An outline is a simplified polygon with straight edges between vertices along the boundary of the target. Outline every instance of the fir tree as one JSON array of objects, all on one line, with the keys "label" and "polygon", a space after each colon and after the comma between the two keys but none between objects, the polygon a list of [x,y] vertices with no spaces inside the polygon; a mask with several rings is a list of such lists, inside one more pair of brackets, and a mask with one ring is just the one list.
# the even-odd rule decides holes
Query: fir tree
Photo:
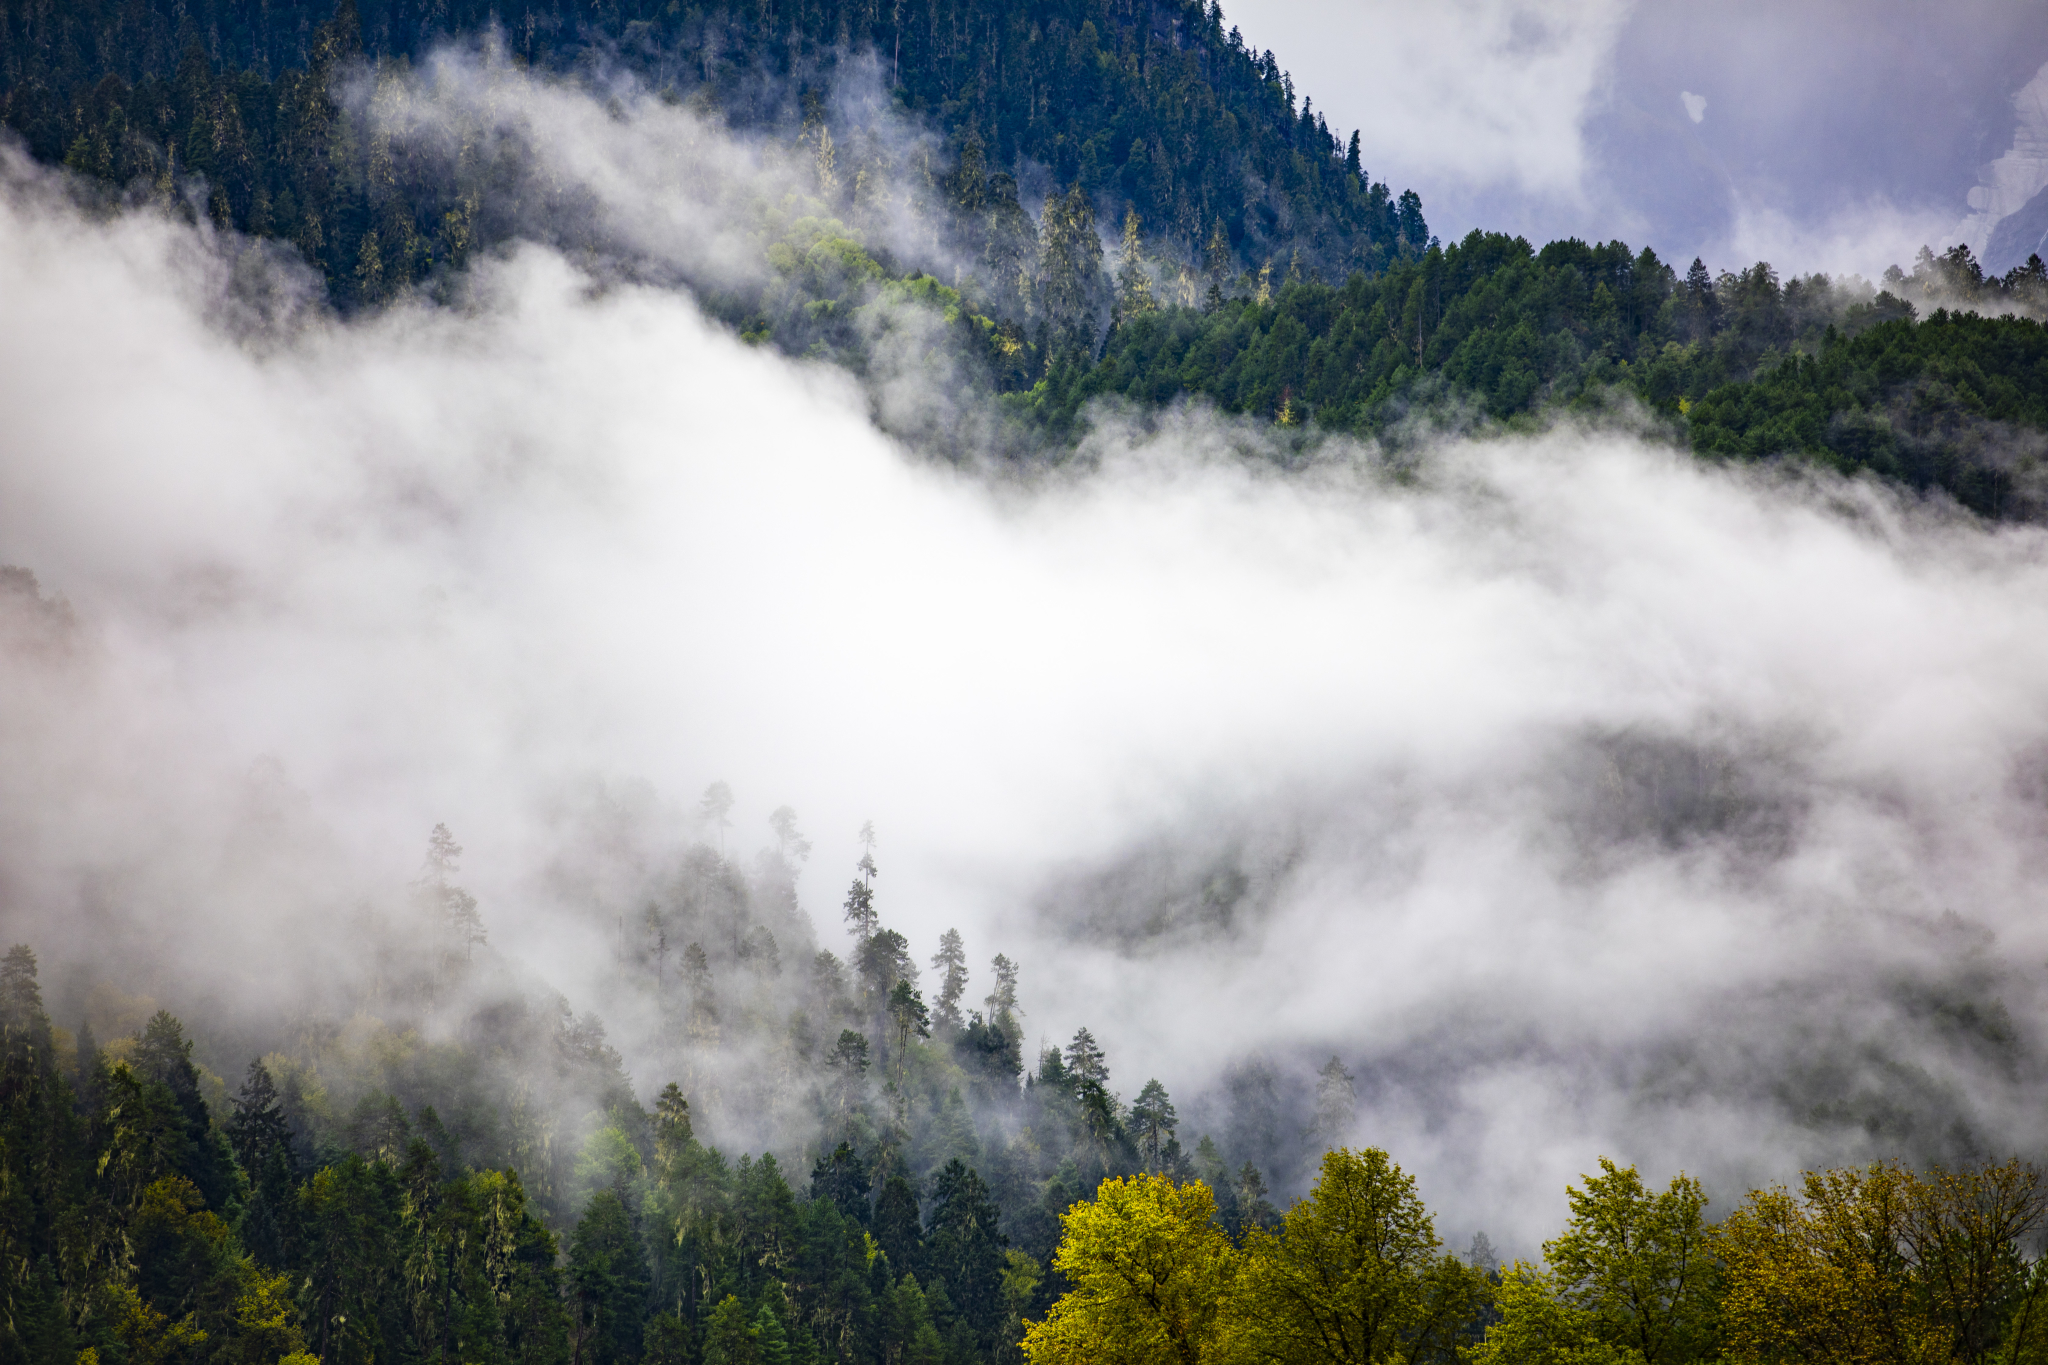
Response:
[{"label": "fir tree", "polygon": [[964,943],[958,931],[950,928],[941,936],[939,950],[930,960],[931,967],[941,974],[938,994],[932,1011],[931,1020],[933,1028],[944,1035],[956,1031],[962,1026],[960,1005],[968,980]]}]

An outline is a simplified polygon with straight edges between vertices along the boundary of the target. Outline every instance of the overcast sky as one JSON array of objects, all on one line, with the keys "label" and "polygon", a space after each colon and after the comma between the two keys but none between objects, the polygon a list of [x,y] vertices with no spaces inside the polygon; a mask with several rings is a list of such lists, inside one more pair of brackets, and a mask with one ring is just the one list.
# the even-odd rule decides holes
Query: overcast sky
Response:
[{"label": "overcast sky", "polygon": [[1225,14],[1258,49],[1270,48],[1335,129],[1362,128],[1369,171],[1422,194],[1432,227],[1448,242],[1474,227],[1517,231],[1538,242],[1565,235],[1645,243],[1682,262],[1701,252],[1717,270],[1766,256],[1785,267],[1876,272],[1926,242],[1937,248],[1958,239],[1981,168],[2013,145],[2013,96],[2048,59],[2048,8],[2015,0],[1731,0],[1706,6],[1667,0],[1439,0],[1426,6],[1392,0],[1234,0]]}]

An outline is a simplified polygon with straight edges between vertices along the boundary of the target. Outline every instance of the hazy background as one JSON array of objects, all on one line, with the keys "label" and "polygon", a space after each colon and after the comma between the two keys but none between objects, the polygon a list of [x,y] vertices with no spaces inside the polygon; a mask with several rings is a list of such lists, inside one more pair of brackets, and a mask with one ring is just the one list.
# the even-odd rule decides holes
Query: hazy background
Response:
[{"label": "hazy background", "polygon": [[[2048,60],[2048,11],[2016,0],[1738,0],[1708,5],[1669,0],[1452,0],[1423,6],[1380,0],[1236,0],[1225,13],[1259,49],[1271,48],[1336,129],[1363,128],[1368,169],[1397,188],[1412,185],[1423,197],[1431,226],[1447,243],[1475,227],[1521,233],[1538,242],[1565,236],[1648,244],[1681,266],[1697,253],[1718,271],[1768,258],[1781,268],[1877,273],[1890,263],[1909,267],[1916,248],[1968,240],[1983,255],[1992,224],[1971,222],[1970,193],[2015,143],[2014,97]],[[2002,208],[2009,215],[2048,183],[2045,147],[2029,155],[2022,196]]]}]

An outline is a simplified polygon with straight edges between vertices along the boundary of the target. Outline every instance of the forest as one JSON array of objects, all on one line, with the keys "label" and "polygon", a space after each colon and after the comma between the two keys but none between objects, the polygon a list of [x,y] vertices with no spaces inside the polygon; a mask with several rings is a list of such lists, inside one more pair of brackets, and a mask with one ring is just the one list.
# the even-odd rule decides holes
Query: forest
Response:
[{"label": "forest", "polygon": [[[1007,1051],[980,1011],[959,1023],[955,934],[936,962],[948,971],[933,1012],[906,978],[871,996],[877,1039],[845,1029],[831,1052],[842,1141],[788,1173],[771,1153],[731,1160],[694,1136],[689,1098],[669,1082],[649,1110],[622,1094],[576,1160],[581,1205],[551,1220],[515,1170],[472,1165],[434,1108],[368,1098],[344,1126],[310,1102],[299,1073],[252,1059],[239,1089],[216,1111],[179,1020],[160,1010],[125,1039],[64,1038],[42,1008],[34,952],[17,944],[0,967],[0,1358],[28,1362],[568,1361],[779,1365],[783,1362],[1450,1362],[2020,1362],[2048,1356],[2048,1258],[2038,1254],[2048,1183],[2021,1161],[1917,1172],[1893,1162],[1808,1173],[1798,1187],[1753,1190],[1715,1222],[1701,1183],[1680,1173],[1662,1187],[1607,1157],[1567,1192],[1570,1219],[1534,1260],[1501,1265],[1483,1234],[1461,1255],[1445,1248],[1412,1177],[1379,1148],[1326,1150],[1307,1195],[1278,1212],[1254,1167],[1220,1171],[1211,1141],[1183,1152],[1170,1099],[1154,1080],[1127,1106],[1109,1091],[1107,1061],[1085,1029],[1015,1089],[1049,1138],[1064,1126],[1072,1139],[1036,1210],[1001,1209],[954,1111],[954,1154],[940,1163],[905,1127],[907,1077]],[[877,1106],[857,1097],[877,1056],[890,1079]],[[1333,1061],[1321,1098],[1340,1105],[1348,1079]],[[456,932],[474,928],[474,907],[454,897]]]},{"label": "forest", "polygon": [[[709,6],[377,6],[70,4],[51,8],[13,0],[0,7],[0,118],[40,161],[67,166],[111,203],[157,203],[295,249],[343,311],[453,295],[469,262],[521,239],[604,259],[622,277],[680,282],[748,339],[847,366],[881,390],[902,363],[887,353],[906,326],[951,387],[998,408],[972,444],[946,422],[896,422],[896,434],[956,461],[988,447],[1025,460],[1063,459],[1103,399],[1149,408],[1193,400],[1280,427],[1401,442],[1419,417],[1432,429],[1537,423],[1632,402],[1708,458],[1806,459],[1944,494],[1984,517],[2043,516],[2040,324],[2048,277],[2038,260],[1988,279],[1963,245],[1868,280],[1781,276],[1767,261],[1718,272],[1616,243],[1530,242],[1477,231],[1446,247],[1431,236],[1418,195],[1374,182],[1362,158],[1370,130],[1334,133],[1271,55],[1251,49],[1214,3],[852,4],[796,4],[750,14]],[[613,234],[576,187],[534,170],[518,127],[472,125],[452,151],[398,112],[448,43],[477,60],[602,92],[622,80],[774,150],[801,189],[751,209],[760,269],[739,283],[653,260]]]},{"label": "forest", "polygon": [[[516,1360],[584,1365],[964,1365],[987,1362],[1959,1362],[2048,1360],[2048,1188],[2036,1167],[1983,1149],[1809,1172],[1793,1186],[1722,1190],[1590,1150],[1565,1223],[1533,1258],[1502,1262],[1484,1234],[1452,1247],[1395,1153],[1354,1142],[1366,1104],[1340,1057],[1313,1072],[1253,1058],[1201,1100],[1123,1071],[1087,1026],[1034,1046],[1019,963],[951,931],[919,946],[888,922],[872,826],[825,935],[797,895],[812,846],[786,805],[747,858],[721,782],[704,792],[691,835],[636,856],[550,867],[550,893],[608,958],[603,1016],[583,1012],[497,942],[450,829],[436,826],[404,891],[355,910],[323,948],[320,993],[268,1014],[221,1001],[216,982],[42,976],[33,942],[0,963],[0,1365],[315,1365]],[[884,430],[935,459],[1039,469],[1076,457],[1093,423],[1200,408],[1258,429],[1273,459],[1312,462],[1324,437],[1360,438],[1391,454],[1446,433],[1528,432],[1571,421],[1631,423],[1706,461],[1789,462],[1886,481],[1989,520],[2048,521],[2048,270],[2039,259],[1993,279],[1958,245],[1868,280],[1663,260],[1651,246],[1432,234],[1419,194],[1372,179],[1371,129],[1333,130],[1278,62],[1200,0],[768,0],[740,8],[691,0],[0,0],[0,156],[40,163],[95,215],[167,215],[203,233],[255,317],[301,285],[313,310],[346,323],[469,306],[477,272],[537,242],[602,289],[679,289],[743,342],[855,377]],[[733,175],[717,250],[671,244],[629,220],[548,141],[532,101],[566,91],[615,130],[654,122]],[[2032,1063],[1990,985],[1910,1001],[1948,1039],[2014,1074]],[[0,567],[0,606],[33,622],[6,640],[25,657],[84,652],[68,608],[21,569]],[[1876,1112],[1916,1088],[1794,1096],[1811,1117],[1885,1138],[1942,1127],[1948,1115]],[[1205,911],[1245,894],[1205,864],[1189,897]],[[1691,755],[1645,761],[1667,798]]]}]

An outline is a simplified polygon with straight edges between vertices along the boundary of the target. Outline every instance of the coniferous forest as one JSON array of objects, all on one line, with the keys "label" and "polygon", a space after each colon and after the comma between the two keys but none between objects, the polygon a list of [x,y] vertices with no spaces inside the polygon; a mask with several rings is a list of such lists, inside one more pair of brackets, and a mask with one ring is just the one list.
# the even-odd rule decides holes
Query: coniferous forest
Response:
[{"label": "coniferous forest", "polygon": [[[1336,1056],[1311,1077],[1252,1064],[1198,1112],[1161,1078],[1130,1075],[1086,1027],[1046,1043],[1016,960],[954,931],[920,945],[892,926],[872,828],[824,933],[798,897],[812,845],[784,806],[756,855],[727,851],[731,790],[704,792],[695,832],[614,888],[609,868],[560,874],[610,958],[605,1017],[581,1012],[497,946],[451,830],[437,826],[399,906],[362,909],[322,997],[290,1011],[238,1012],[194,989],[184,1018],[122,979],[66,982],[79,1017],[52,1017],[34,943],[13,945],[0,968],[0,1365],[353,1365],[515,1361],[602,1365],[968,1365],[972,1362],[1469,1362],[1473,1365],[1846,1361],[1986,1365],[2048,1360],[2048,1178],[1955,1124],[1810,1099],[1811,1114],[1916,1142],[1899,1159],[1814,1171],[1792,1186],[1721,1190],[1590,1150],[1554,1237],[1504,1263],[1484,1234],[1451,1246],[1394,1150],[1354,1145],[1360,1085]],[[761,0],[530,0],[0,0],[0,130],[91,214],[156,213],[208,234],[261,341],[304,317],[470,308],[473,268],[539,242],[606,287],[677,287],[745,343],[852,376],[881,427],[935,460],[1056,468],[1102,423],[1208,409],[1258,430],[1275,461],[1308,463],[1325,436],[1403,444],[1615,418],[1708,462],[1813,463],[1991,521],[2048,522],[2048,266],[1988,278],[1962,245],[1866,279],[1664,260],[1651,245],[1432,234],[1418,193],[1373,179],[1373,129],[1335,129],[1212,0]],[[522,102],[567,89],[623,124],[646,109],[720,141],[676,173],[739,224],[717,251],[673,252],[576,177]],[[2012,1075],[2031,1063],[1989,990],[1917,1003],[1948,1041]],[[68,607],[13,568],[0,570],[0,624],[23,654],[80,651]]]},{"label": "coniferous forest", "polygon": [[[163,1010],[108,1046],[54,1029],[40,1002],[35,954],[16,945],[2,968],[6,1358],[25,1361],[1149,1361],[2027,1361],[2048,1350],[2048,1259],[2032,1253],[2048,1208],[2048,1181],[2020,1161],[1917,1171],[1894,1162],[1810,1173],[1799,1187],[1756,1190],[1712,1223],[1707,1190],[1682,1174],[1663,1187],[1606,1158],[1569,1192],[1570,1220],[1533,1260],[1502,1265],[1483,1234],[1461,1253],[1445,1247],[1411,1177],[1383,1150],[1327,1150],[1306,1196],[1280,1212],[1253,1163],[1227,1170],[1209,1136],[1185,1150],[1167,1090],[1152,1079],[1125,1105],[1110,1088],[1108,1058],[1084,1028],[1018,1084],[1012,975],[962,1020],[958,934],[941,942],[936,1010],[900,972],[902,937],[871,922],[861,950],[863,992],[840,1000],[874,1035],[845,1028],[809,1069],[823,1134],[805,1171],[767,1154],[729,1157],[694,1136],[690,1102],[672,1081],[644,1108],[623,1084],[565,1174],[529,1153],[494,1150],[476,1115],[369,1091],[344,1116],[322,1101],[315,1068],[280,1055],[256,1059],[217,1113],[180,1022]],[[683,955],[693,1033],[718,1026],[708,955],[693,941]],[[1336,1129],[1354,1105],[1350,1078],[1333,1058],[1318,1085],[1318,1119]],[[1008,1147],[980,1139],[961,1097],[972,1088],[981,1116],[1023,1120]],[[618,1079],[601,1043],[556,1038],[555,1049]],[[384,1049],[399,1090],[418,1085],[422,1061],[404,1045]],[[814,970],[835,991],[837,964],[822,951]]]},{"label": "coniferous forest", "polygon": [[[483,59],[597,85],[618,79],[786,147],[802,171],[804,203],[758,209],[768,272],[743,284],[696,279],[707,304],[748,337],[871,371],[879,306],[929,311],[958,386],[1003,400],[1006,449],[1028,458],[1069,448],[1084,404],[1110,395],[1148,406],[1191,396],[1277,424],[1390,438],[1412,411],[1506,423],[1633,398],[1703,456],[1754,459],[1789,455],[1945,493],[1985,517],[2040,516],[2041,312],[2048,278],[2038,261],[1989,279],[1962,245],[1878,280],[1782,277],[1767,261],[1716,270],[1617,242],[1532,244],[1480,231],[1446,247],[1430,234],[1419,195],[1374,181],[1364,157],[1371,130],[1333,131],[1269,53],[1253,50],[1215,4],[803,5],[746,12],[700,5],[565,7],[163,5],[122,6],[9,4],[0,16],[0,117],[41,161],[63,164],[120,201],[154,200],[297,251],[343,310],[447,287],[473,255],[522,237],[601,254],[628,271],[650,269],[590,218],[573,189],[525,173],[517,133],[469,134],[456,151],[407,138],[401,87],[439,44],[482,44]],[[923,220],[910,237],[887,230],[905,211]]]}]

